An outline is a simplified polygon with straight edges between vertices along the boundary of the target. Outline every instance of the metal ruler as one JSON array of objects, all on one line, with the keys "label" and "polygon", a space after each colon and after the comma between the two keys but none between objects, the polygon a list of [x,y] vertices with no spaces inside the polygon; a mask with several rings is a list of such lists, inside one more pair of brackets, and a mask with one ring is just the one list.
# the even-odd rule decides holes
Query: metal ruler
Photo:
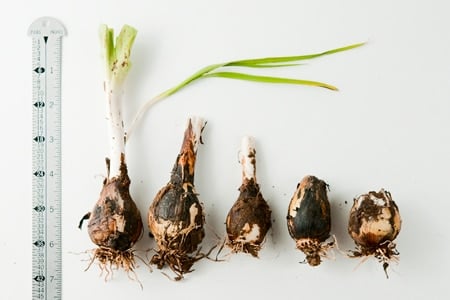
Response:
[{"label": "metal ruler", "polygon": [[32,38],[32,130],[32,227],[32,299],[61,299],[62,289],[62,276],[61,195],[61,71],[62,39],[66,32],[62,24],[53,18],[43,17],[33,22],[29,28],[28,33]]}]

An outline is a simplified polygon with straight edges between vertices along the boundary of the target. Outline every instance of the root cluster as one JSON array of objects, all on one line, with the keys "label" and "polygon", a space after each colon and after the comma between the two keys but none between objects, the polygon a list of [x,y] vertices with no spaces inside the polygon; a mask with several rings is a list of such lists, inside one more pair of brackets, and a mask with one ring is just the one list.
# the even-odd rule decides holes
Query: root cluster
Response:
[{"label": "root cluster", "polygon": [[104,277],[105,281],[112,279],[114,269],[115,270],[121,269],[125,270],[129,278],[138,282],[142,286],[137,277],[135,271],[134,271],[136,267],[134,251],[130,249],[125,251],[116,250],[109,248],[104,247],[100,247],[93,250],[93,255],[90,262],[85,271],[87,271],[95,261],[98,262],[99,267],[101,271],[100,277]]},{"label": "root cluster", "polygon": [[389,268],[389,263],[394,262],[398,262],[399,260],[398,255],[400,254],[396,248],[396,244],[393,241],[387,240],[375,247],[366,247],[358,245],[356,250],[351,252],[350,257],[362,257],[367,258],[370,256],[374,256],[383,266],[384,271],[387,278],[389,277],[387,271],[388,266]]}]

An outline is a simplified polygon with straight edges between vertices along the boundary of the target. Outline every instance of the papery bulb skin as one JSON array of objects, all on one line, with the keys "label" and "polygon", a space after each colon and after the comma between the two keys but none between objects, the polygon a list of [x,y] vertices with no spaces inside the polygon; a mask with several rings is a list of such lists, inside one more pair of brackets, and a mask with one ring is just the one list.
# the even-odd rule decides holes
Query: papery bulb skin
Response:
[{"label": "papery bulb skin", "polygon": [[400,231],[402,222],[398,208],[391,195],[388,191],[382,189],[378,192],[372,191],[366,194],[363,194],[354,199],[354,202],[350,212],[348,231],[357,246],[357,250],[352,252],[353,257],[369,256],[373,255],[382,263],[387,277],[386,270],[392,260],[397,261],[399,255],[394,242]]}]

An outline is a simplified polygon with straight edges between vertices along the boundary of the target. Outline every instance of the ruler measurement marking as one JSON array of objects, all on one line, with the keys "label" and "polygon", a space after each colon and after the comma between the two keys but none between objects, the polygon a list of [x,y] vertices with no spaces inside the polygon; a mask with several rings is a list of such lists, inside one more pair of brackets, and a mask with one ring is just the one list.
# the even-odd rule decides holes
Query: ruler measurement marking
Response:
[{"label": "ruler measurement marking", "polygon": [[[44,72],[43,70],[44,78],[44,92],[43,99],[46,104],[43,108],[43,112],[45,116],[43,120],[44,133],[47,138],[47,122],[48,116],[47,111],[48,113],[47,82],[47,44],[48,43],[44,42]],[[44,206],[46,207],[46,211],[48,211],[48,205],[47,201],[48,193],[47,194],[48,186],[48,173],[47,164],[48,160],[44,159],[44,166],[43,164],[44,172],[44,179],[45,185],[44,183],[45,188],[44,197]],[[48,289],[48,273],[47,275],[48,266],[45,266],[44,270],[44,278],[47,279],[43,281],[46,292]],[[44,158],[48,156],[48,151],[47,142],[44,142]],[[44,251],[45,262],[49,261],[48,260],[47,251],[45,248],[46,247],[45,243],[43,249]],[[47,237],[48,230],[44,230],[44,242],[48,242],[48,235]],[[48,217],[47,213],[44,213],[44,224],[48,224]],[[43,74],[41,73],[39,77]]]},{"label": "ruler measurement marking", "polygon": [[61,299],[62,287],[62,226],[61,219],[62,215],[61,167],[61,53],[62,36],[66,33],[64,27],[55,19],[44,17],[33,22],[28,32],[32,37],[32,51],[33,123],[33,194],[33,256],[32,291],[33,299]]}]

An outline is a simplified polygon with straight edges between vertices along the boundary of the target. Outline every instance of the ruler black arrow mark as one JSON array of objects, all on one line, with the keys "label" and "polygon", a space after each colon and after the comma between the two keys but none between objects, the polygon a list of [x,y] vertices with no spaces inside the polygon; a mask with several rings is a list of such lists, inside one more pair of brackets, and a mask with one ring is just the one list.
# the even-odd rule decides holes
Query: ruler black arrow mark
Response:
[{"label": "ruler black arrow mark", "polygon": [[37,205],[39,206],[35,206],[33,209],[37,212],[41,212],[45,211],[45,206],[41,205]]},{"label": "ruler black arrow mark", "polygon": [[34,280],[37,282],[41,282],[45,281],[45,276],[41,275],[38,275],[34,277]]},{"label": "ruler black arrow mark", "polygon": [[37,136],[33,138],[34,141],[40,143],[45,141],[45,137],[43,136]]},{"label": "ruler black arrow mark", "polygon": [[45,68],[41,67],[38,67],[33,70],[33,71],[39,74],[41,74],[45,72]]},{"label": "ruler black arrow mark", "polygon": [[37,240],[39,241],[35,241],[33,244],[37,247],[41,247],[45,246],[45,241],[41,240]]},{"label": "ruler black arrow mark", "polygon": [[36,101],[33,105],[37,108],[43,108],[45,106],[45,102],[39,101],[37,103]]},{"label": "ruler black arrow mark", "polygon": [[35,171],[33,174],[37,177],[44,177],[45,175],[45,171],[39,170],[40,171]]}]

